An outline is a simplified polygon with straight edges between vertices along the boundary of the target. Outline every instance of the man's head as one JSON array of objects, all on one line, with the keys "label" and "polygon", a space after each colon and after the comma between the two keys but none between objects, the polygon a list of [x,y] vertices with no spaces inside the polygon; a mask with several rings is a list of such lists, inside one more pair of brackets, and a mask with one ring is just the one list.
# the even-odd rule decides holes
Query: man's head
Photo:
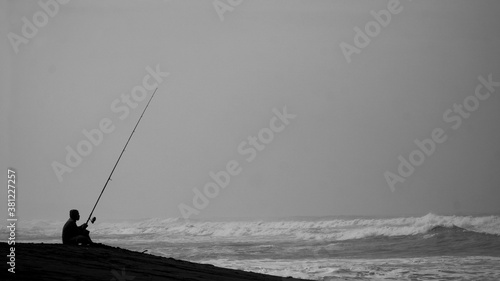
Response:
[{"label": "man's head", "polygon": [[78,221],[80,218],[79,211],[75,209],[71,209],[69,215],[70,213],[70,218],[76,221]]}]

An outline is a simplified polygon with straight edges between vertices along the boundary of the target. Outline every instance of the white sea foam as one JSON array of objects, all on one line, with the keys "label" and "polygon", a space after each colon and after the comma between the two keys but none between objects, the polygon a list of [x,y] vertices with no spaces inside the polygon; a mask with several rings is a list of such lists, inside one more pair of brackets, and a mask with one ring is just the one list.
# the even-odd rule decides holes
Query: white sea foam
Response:
[{"label": "white sea foam", "polygon": [[334,280],[348,278],[348,280],[452,280],[499,280],[500,276],[499,258],[489,257],[453,257],[442,256],[438,257],[414,258],[382,259],[331,259],[307,260],[271,260],[267,259],[257,260],[238,260],[216,259],[203,261],[218,266],[286,277],[287,276],[316,280]]},{"label": "white sea foam", "polygon": [[[394,258],[405,256],[395,252],[385,255],[391,258],[376,260],[380,257],[370,253],[370,249],[353,249],[352,245],[366,245],[359,241],[344,241],[350,239],[361,239],[374,236],[397,236],[423,234],[421,238],[428,239],[434,237],[435,233],[426,233],[435,226],[456,226],[478,232],[500,235],[500,216],[442,216],[430,214],[421,217],[381,218],[340,218],[318,219],[255,220],[235,221],[222,220],[202,221],[185,221],[181,219],[163,219],[157,218],[131,221],[113,222],[100,222],[89,227],[94,241],[138,251],[146,250],[152,254],[214,264],[220,266],[270,274],[320,280],[336,280],[336,278],[349,278],[359,280],[426,280],[430,277],[437,279],[452,278],[456,277],[462,280],[487,280],[490,276],[500,280],[499,258],[489,257],[488,251],[483,257],[439,257],[433,256],[425,258]],[[17,242],[44,242],[49,243],[60,242],[61,231],[65,221],[18,221]],[[356,258],[342,259],[350,254],[357,254]],[[5,226],[0,232],[5,234],[8,230]],[[373,243],[369,241],[368,246],[373,247]]]},{"label": "white sea foam", "polygon": [[[317,241],[338,241],[350,239],[359,239],[374,236],[390,236],[413,235],[426,233],[435,226],[456,226],[477,232],[500,235],[500,216],[484,216],[480,217],[466,216],[443,216],[430,214],[420,217],[409,217],[378,219],[335,219],[308,221],[304,220],[262,221],[186,221],[174,218],[164,219],[156,218],[137,221],[109,222],[101,222],[89,227],[94,236],[115,237],[126,235],[135,236],[137,240],[168,241],[177,241],[197,239],[201,241],[216,238],[252,240],[263,238],[268,239],[276,238],[282,241],[306,240]],[[34,220],[32,221],[23,221],[18,224],[18,233],[20,238],[51,237],[60,236],[64,221],[48,221]],[[2,232],[6,233],[6,227],[2,227]]]}]

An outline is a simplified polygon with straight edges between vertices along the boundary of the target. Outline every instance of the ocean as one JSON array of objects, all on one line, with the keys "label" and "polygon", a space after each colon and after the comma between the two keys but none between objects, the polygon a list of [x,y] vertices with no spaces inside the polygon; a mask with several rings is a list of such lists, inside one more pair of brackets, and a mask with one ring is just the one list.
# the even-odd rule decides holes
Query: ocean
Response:
[{"label": "ocean", "polygon": [[[163,219],[158,218],[115,222],[99,222],[89,227],[92,239],[97,242],[151,254],[255,272],[323,281],[336,280],[500,280],[500,216],[445,216],[428,214],[420,217],[394,217],[390,218],[354,217],[291,218],[281,219],[221,219],[203,220]],[[18,223],[17,242],[60,243],[61,231],[64,221],[20,221]],[[7,233],[3,227],[2,234]]]}]

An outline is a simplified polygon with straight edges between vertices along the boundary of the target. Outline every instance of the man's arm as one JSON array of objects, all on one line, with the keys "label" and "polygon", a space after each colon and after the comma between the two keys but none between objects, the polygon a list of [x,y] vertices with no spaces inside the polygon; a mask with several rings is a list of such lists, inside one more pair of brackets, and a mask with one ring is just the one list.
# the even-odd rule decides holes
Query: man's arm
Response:
[{"label": "man's arm", "polygon": [[84,235],[89,233],[90,232],[85,229],[89,226],[87,225],[89,224],[85,223],[79,226],[78,227],[80,234],[84,234]]}]

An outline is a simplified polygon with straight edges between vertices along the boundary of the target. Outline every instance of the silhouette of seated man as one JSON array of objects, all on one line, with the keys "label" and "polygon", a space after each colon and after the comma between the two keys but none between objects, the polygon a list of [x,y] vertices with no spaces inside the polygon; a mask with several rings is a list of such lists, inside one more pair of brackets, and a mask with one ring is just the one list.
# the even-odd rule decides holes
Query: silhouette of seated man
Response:
[{"label": "silhouette of seated man", "polygon": [[63,227],[62,234],[62,240],[63,244],[72,245],[78,245],[80,244],[85,245],[94,244],[90,238],[89,231],[85,229],[88,227],[87,223],[77,226],[76,222],[80,219],[79,211],[73,208],[70,212],[70,217]]}]

